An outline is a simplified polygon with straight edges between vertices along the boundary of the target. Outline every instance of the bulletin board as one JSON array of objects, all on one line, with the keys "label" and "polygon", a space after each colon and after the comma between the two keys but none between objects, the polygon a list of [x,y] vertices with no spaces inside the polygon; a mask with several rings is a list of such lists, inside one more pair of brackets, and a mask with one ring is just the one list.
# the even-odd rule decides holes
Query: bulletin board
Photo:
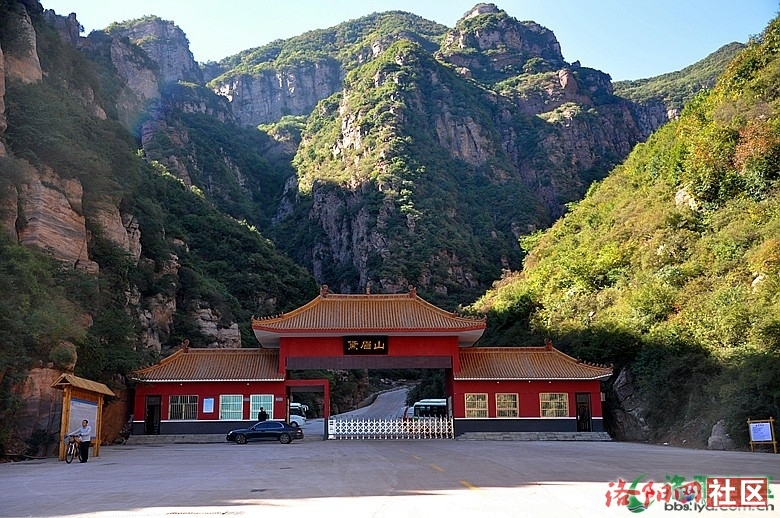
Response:
[{"label": "bulletin board", "polygon": [[80,428],[83,420],[87,420],[92,428],[91,441],[96,437],[98,408],[97,402],[88,401],[83,399],[71,398],[70,403],[70,408],[68,424],[68,432],[73,432]]},{"label": "bulletin board", "polygon": [[755,445],[771,444],[773,447],[774,453],[777,453],[777,443],[774,428],[774,420],[771,416],[768,420],[752,420],[748,419],[749,440],[750,440],[751,451],[755,451]]}]

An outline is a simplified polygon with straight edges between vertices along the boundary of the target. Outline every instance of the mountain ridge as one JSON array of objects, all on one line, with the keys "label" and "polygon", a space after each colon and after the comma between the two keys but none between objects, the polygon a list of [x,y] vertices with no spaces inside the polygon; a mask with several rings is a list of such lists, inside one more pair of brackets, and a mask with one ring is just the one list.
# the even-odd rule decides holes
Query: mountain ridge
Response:
[{"label": "mountain ridge", "polygon": [[778,232],[778,95],[772,86],[778,77],[780,22],[777,18],[729,64],[711,91],[698,94],[685,108],[679,119],[665,126],[640,145],[606,179],[593,185],[586,196],[547,231],[526,239],[524,268],[508,275],[471,308],[502,323],[484,338],[486,343],[528,342],[552,335],[563,348],[591,361],[614,361],[621,373],[613,382],[613,427],[631,438],[712,447],[708,439],[719,428],[727,431],[731,447],[748,444],[744,422],[777,414],[777,391],[768,380],[777,379],[780,372],[777,274]]},{"label": "mountain ridge", "polygon": [[[0,270],[0,282],[21,295],[0,309],[14,354],[0,357],[0,412],[13,416],[14,391],[32,366],[61,368],[126,389],[123,376],[140,364],[163,356],[187,339],[194,347],[254,346],[248,319],[295,308],[316,294],[316,284],[327,284],[344,293],[406,291],[411,283],[425,299],[451,310],[474,300],[505,272],[520,268],[524,252],[516,243],[547,227],[666,119],[664,108],[647,108],[614,95],[608,74],[560,60],[554,33],[531,22],[518,22],[492,4],[479,4],[451,30],[410,15],[384,14],[355,22],[369,35],[343,47],[347,63],[281,41],[290,59],[277,69],[260,67],[283,87],[266,88],[254,113],[274,114],[261,126],[237,108],[239,97],[220,95],[211,64],[197,77],[184,33],[171,22],[154,17],[81,36],[76,16],[60,17],[34,0],[0,2],[3,101],[0,218],[8,234],[0,249],[16,270]],[[15,322],[26,300],[52,301]],[[36,333],[56,311],[71,324],[52,325],[46,333]],[[46,272],[40,285],[14,274],[27,271]],[[41,418],[37,414],[20,425],[28,437]],[[55,255],[59,262],[20,246],[21,241]],[[317,63],[332,65],[331,76],[314,73]],[[446,61],[451,56],[471,55],[475,61]],[[348,22],[322,36],[355,28]]]}]

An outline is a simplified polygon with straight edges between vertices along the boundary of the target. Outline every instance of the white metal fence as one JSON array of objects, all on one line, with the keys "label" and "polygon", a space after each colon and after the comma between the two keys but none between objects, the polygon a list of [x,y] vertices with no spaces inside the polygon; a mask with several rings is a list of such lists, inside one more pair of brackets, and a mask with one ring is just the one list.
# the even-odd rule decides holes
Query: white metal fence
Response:
[{"label": "white metal fence", "polygon": [[380,440],[409,439],[454,439],[453,421],[451,417],[436,418],[404,419],[397,418],[391,419],[354,418],[346,419],[329,418],[328,425],[328,439]]}]

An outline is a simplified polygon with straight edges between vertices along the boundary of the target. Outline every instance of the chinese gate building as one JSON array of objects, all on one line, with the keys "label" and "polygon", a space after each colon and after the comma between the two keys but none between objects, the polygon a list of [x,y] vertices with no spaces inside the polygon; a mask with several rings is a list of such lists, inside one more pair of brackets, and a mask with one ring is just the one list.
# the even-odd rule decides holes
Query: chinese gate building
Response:
[{"label": "chinese gate building", "polygon": [[405,294],[331,294],[324,285],[318,297],[289,313],[251,320],[260,349],[181,349],[159,363],[136,372],[134,434],[221,433],[254,421],[261,406],[274,418],[286,418],[290,393],[317,388],[325,393],[325,419],[329,418],[329,387],[326,380],[291,380],[290,371],[326,369],[443,369],[445,373],[445,393],[456,436],[469,432],[603,432],[601,382],[613,373],[609,367],[581,362],[553,348],[549,342],[540,347],[475,347],[485,329],[487,321],[447,312],[418,297],[413,287]]}]

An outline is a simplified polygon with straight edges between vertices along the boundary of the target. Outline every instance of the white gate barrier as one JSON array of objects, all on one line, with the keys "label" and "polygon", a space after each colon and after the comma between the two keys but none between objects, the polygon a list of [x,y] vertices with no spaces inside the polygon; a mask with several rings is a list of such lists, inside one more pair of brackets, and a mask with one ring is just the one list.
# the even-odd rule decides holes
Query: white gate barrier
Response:
[{"label": "white gate barrier", "polygon": [[453,419],[450,417],[410,419],[379,419],[363,418],[338,419],[330,417],[328,421],[328,439],[355,439],[364,440],[371,439],[382,440],[405,439],[454,439]]}]

